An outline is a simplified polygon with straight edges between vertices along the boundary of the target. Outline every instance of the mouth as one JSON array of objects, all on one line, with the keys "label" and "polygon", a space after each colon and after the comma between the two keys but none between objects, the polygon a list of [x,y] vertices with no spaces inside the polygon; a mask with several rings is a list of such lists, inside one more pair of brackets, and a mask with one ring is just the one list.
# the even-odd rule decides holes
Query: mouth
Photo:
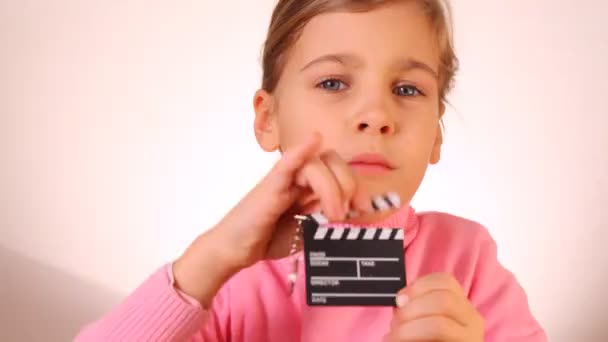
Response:
[{"label": "mouth", "polygon": [[355,157],[349,161],[349,164],[355,171],[367,174],[376,174],[388,172],[396,168],[385,158],[379,154],[374,154],[368,153],[366,154],[361,154]]}]

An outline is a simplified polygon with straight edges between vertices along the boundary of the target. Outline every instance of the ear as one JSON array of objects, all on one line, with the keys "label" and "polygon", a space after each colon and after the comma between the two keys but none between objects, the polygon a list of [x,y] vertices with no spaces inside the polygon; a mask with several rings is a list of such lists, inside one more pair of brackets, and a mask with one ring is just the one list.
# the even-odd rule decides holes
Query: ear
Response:
[{"label": "ear", "polygon": [[431,152],[430,163],[431,164],[436,164],[439,162],[441,154],[441,146],[443,142],[443,135],[441,127],[441,124],[438,124],[436,138]]},{"label": "ear", "polygon": [[433,147],[431,153],[430,160],[430,164],[436,164],[440,161],[441,153],[441,149],[443,141],[442,118],[445,111],[445,105],[442,101],[440,104],[439,120],[438,120],[436,136]]},{"label": "ear", "polygon": [[253,103],[255,113],[254,128],[256,139],[262,149],[267,152],[272,152],[279,148],[279,135],[278,124],[275,112],[275,100],[273,96],[264,90],[261,89],[255,92]]}]

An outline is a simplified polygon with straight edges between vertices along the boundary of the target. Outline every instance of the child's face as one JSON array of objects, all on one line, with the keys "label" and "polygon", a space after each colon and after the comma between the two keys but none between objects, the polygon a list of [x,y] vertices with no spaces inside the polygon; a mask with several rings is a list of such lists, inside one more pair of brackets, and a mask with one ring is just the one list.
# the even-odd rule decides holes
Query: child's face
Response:
[{"label": "child's face", "polygon": [[441,142],[440,117],[443,109],[440,103],[438,77],[439,53],[429,20],[415,2],[398,2],[369,12],[357,13],[345,12],[324,14],[316,17],[306,25],[300,38],[290,49],[281,78],[274,93],[258,92],[255,100],[257,137],[263,148],[270,151],[279,148],[284,151],[301,142],[314,131],[322,133],[324,149],[334,149],[347,163],[359,154],[371,153],[383,156],[393,168],[373,168],[351,165],[361,183],[372,193],[397,191],[405,202],[410,201],[422,180],[428,164],[438,162]]}]

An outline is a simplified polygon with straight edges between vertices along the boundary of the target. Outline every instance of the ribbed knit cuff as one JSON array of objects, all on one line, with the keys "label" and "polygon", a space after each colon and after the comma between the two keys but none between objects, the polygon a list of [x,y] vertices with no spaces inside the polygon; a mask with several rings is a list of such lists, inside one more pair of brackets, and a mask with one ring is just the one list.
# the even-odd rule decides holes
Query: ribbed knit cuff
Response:
[{"label": "ribbed knit cuff", "polygon": [[103,320],[98,327],[94,328],[99,334],[104,336],[104,341],[185,341],[200,330],[208,313],[199,305],[193,305],[182,297],[172,285],[170,274],[171,264],[164,266],[153,274],[134,292],[129,296],[116,312],[112,313]]}]

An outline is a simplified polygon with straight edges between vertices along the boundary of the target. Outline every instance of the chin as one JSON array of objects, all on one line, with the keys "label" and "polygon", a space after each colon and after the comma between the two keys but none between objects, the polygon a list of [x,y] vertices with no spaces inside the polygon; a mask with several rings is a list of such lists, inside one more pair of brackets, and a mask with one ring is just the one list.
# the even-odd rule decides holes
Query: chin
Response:
[{"label": "chin", "polygon": [[380,194],[388,192],[397,192],[401,195],[400,189],[404,185],[398,186],[394,178],[389,175],[359,175],[358,179],[362,187],[363,187],[373,194]]}]

